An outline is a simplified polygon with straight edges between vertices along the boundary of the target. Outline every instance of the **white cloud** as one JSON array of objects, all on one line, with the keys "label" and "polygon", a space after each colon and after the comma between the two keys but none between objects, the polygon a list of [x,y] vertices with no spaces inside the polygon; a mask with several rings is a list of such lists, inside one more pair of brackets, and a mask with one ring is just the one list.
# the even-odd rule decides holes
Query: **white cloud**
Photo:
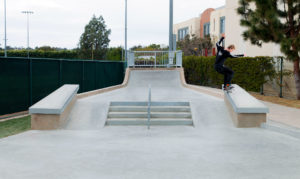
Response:
[{"label": "white cloud", "polygon": [[[31,47],[46,45],[71,48],[76,47],[80,36],[83,31],[85,26],[91,18],[94,13],[97,16],[102,15],[104,18],[108,27],[112,30],[110,46],[124,45],[124,8],[125,0],[33,0],[7,0],[7,25],[8,45],[13,46],[26,46],[26,16],[20,12],[26,10],[31,10],[35,13],[30,16]],[[151,43],[164,44],[168,44],[168,34],[169,0],[128,0],[128,42],[129,46],[141,44],[146,45]],[[204,1],[200,0],[174,0],[174,23],[176,23],[199,15],[204,10],[211,7],[214,8],[225,5],[225,0]],[[0,37],[2,46],[4,37],[3,20],[3,13],[0,13]],[[3,12],[3,4],[4,0],[0,0],[0,12]]]}]

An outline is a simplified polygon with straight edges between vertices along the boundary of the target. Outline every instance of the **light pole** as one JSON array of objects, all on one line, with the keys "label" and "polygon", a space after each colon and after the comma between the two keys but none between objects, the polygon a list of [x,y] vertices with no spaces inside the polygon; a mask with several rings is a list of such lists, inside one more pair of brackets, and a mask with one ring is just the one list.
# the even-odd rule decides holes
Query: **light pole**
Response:
[{"label": "light pole", "polygon": [[174,50],[173,47],[173,0],[170,0],[170,4],[169,13],[170,13],[169,18],[169,51],[173,51]]},{"label": "light pole", "polygon": [[4,0],[4,31],[5,35],[4,40],[4,50],[5,48],[4,52],[4,56],[7,57],[7,39],[6,24],[6,0]]},{"label": "light pole", "polygon": [[22,13],[27,15],[27,55],[29,59],[29,15],[34,13],[31,11],[22,11]]},{"label": "light pole", "polygon": [[173,32],[173,0],[170,0],[169,15],[169,65],[172,65],[174,61],[175,54],[174,51],[175,51],[173,43],[174,39]]},{"label": "light pole", "polygon": [[128,63],[127,54],[127,0],[125,0],[125,62]]}]

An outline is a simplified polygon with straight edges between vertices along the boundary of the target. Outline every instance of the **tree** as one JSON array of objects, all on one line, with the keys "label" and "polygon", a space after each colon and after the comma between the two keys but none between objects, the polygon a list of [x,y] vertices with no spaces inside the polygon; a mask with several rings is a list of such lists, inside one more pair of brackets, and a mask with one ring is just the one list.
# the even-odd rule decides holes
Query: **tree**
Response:
[{"label": "tree", "polygon": [[300,29],[300,1],[298,0],[239,0],[239,7],[237,11],[242,17],[241,21],[241,25],[247,28],[243,35],[245,40],[250,40],[252,44],[260,46],[265,42],[272,42],[280,45],[282,53],[286,55],[287,59],[294,62],[294,74],[297,93],[297,99],[300,100],[300,74],[299,70],[300,54],[300,37],[299,33]]},{"label": "tree", "polygon": [[106,55],[106,60],[121,61],[122,59],[122,52],[123,48],[121,47],[111,47],[113,48],[109,48]]},{"label": "tree", "polygon": [[166,50],[166,49],[161,47],[161,45],[155,44],[151,44],[147,46],[140,46],[142,45],[134,46],[130,49],[133,51],[159,51]]},{"label": "tree", "polygon": [[38,47],[34,48],[37,50],[48,51],[55,51],[68,50],[65,48],[54,47],[48,46],[40,46],[42,47]]},{"label": "tree", "polygon": [[177,46],[182,50],[185,56],[189,56],[193,55],[198,56],[203,55],[204,50],[211,51],[213,45],[212,45],[210,37],[201,38],[197,37],[194,35],[193,34],[191,39],[190,35],[186,35],[188,36],[185,36],[184,40],[179,41],[177,42]]},{"label": "tree", "polygon": [[133,51],[137,51],[136,50],[144,48],[140,45],[136,45],[138,46],[134,46],[129,50]]},{"label": "tree", "polygon": [[104,59],[105,57],[110,40],[109,39],[109,35],[111,34],[111,30],[106,28],[105,22],[102,16],[98,18],[94,15],[90,21],[85,27],[85,32],[81,35],[79,45],[79,54],[80,58],[97,59]]}]

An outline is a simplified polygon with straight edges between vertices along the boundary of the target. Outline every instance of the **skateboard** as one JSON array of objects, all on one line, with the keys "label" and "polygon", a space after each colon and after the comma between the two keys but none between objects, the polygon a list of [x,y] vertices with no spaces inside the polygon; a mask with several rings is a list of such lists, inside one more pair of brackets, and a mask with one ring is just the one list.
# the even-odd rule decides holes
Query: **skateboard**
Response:
[{"label": "skateboard", "polygon": [[228,86],[230,87],[225,87],[224,90],[225,91],[228,93],[232,93],[232,92],[234,88],[233,86]]}]

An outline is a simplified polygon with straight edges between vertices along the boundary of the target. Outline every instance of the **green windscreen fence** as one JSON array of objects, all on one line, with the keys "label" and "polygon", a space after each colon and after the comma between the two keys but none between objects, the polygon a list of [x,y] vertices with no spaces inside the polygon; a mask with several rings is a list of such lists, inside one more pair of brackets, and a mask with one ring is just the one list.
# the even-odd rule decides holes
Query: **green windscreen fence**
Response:
[{"label": "green windscreen fence", "polygon": [[124,74],[124,63],[122,62],[75,60],[40,59],[16,58],[0,58],[0,115],[8,114],[27,110],[33,104],[37,102],[65,84],[80,84],[79,94],[80,93],[120,84],[123,82]]}]

